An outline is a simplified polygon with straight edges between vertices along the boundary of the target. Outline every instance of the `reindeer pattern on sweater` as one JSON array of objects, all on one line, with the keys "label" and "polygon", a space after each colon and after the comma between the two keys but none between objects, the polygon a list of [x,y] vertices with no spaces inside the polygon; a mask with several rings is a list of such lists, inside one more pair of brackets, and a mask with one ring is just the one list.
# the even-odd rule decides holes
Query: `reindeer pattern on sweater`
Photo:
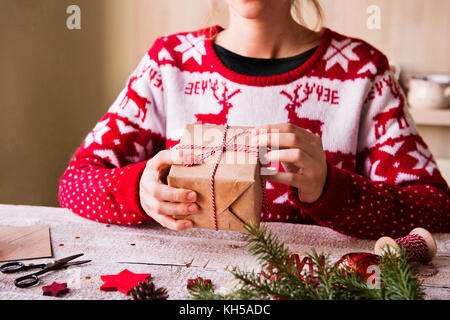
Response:
[{"label": "reindeer pattern on sweater", "polygon": [[61,180],[59,193],[61,205],[82,216],[99,222],[133,225],[151,220],[141,208],[139,198],[139,180],[147,161],[162,149],[174,147],[178,143],[186,124],[193,123],[246,126],[289,122],[320,136],[327,156],[328,176],[322,196],[317,202],[310,204],[300,202],[296,188],[270,182],[266,186],[269,208],[267,215],[262,215],[262,220],[295,223],[314,223],[329,227],[344,234],[364,238],[375,238],[382,235],[403,236],[414,227],[424,227],[433,232],[449,231],[449,189],[425,143],[420,136],[408,111],[403,92],[390,72],[387,58],[379,51],[362,40],[348,37],[325,28],[321,44],[311,58],[302,66],[285,74],[273,76],[248,76],[239,74],[225,67],[214,52],[212,38],[223,28],[217,26],[196,31],[180,33],[159,38],[144,57],[113,104],[76,152]]}]

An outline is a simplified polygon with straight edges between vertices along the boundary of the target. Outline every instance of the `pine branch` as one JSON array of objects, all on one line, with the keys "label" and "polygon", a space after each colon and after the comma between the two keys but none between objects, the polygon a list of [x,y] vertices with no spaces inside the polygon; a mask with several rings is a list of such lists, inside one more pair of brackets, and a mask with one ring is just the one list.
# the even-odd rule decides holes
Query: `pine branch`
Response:
[{"label": "pine branch", "polygon": [[244,272],[235,267],[231,272],[235,278],[239,280],[242,285],[242,288],[246,288],[247,290],[252,292],[261,299],[266,299],[274,296],[286,295],[273,281],[268,280],[262,276],[258,273],[250,273]]},{"label": "pine branch", "polygon": [[275,265],[280,265],[284,263],[288,260],[289,254],[289,250],[285,247],[284,243],[280,242],[277,236],[272,234],[271,232],[268,232],[266,226],[259,227],[256,225],[245,225],[244,227],[248,233],[247,236],[247,241],[248,251],[258,258],[258,260],[263,263],[271,263]]},{"label": "pine branch", "polygon": [[370,288],[362,273],[357,272],[349,266],[341,266],[339,269],[334,267],[333,272],[332,270],[335,284],[336,296],[338,296],[343,300],[381,300],[381,290],[378,288]]},{"label": "pine branch", "polygon": [[296,271],[295,261],[289,259],[290,251],[285,247],[284,243],[279,240],[277,236],[267,230],[266,226],[248,225],[243,226],[247,232],[247,241],[248,251],[255,256],[260,263],[262,263],[264,271],[270,271],[266,269],[269,266],[276,269],[279,276],[279,281],[286,280],[287,287],[292,290],[305,289],[305,284],[300,274],[301,270]]},{"label": "pine branch", "polygon": [[378,287],[369,286],[362,272],[358,272],[353,268],[342,266],[336,267],[331,263],[328,255],[320,254],[314,251],[308,255],[311,264],[306,267],[312,267],[314,272],[305,272],[296,265],[295,259],[290,259],[290,252],[281,241],[264,227],[259,227],[255,225],[246,225],[248,249],[258,260],[263,266],[262,273],[246,272],[236,267],[230,272],[239,280],[240,286],[230,293],[225,295],[216,294],[211,286],[201,285],[189,291],[193,299],[211,299],[216,300],[239,299],[293,299],[297,300],[328,299],[352,300],[361,299],[375,300],[396,299],[424,299],[424,294],[420,282],[416,277],[416,271],[407,254],[404,250],[398,255],[388,251],[380,260],[380,276],[382,280]]},{"label": "pine branch", "polygon": [[400,250],[398,254],[389,248],[380,260],[380,268],[381,272],[383,289],[383,298],[389,300],[419,300],[424,298],[424,293],[422,287],[421,288],[422,281],[416,277],[417,271],[411,261],[410,255],[404,250]]},{"label": "pine branch", "polygon": [[208,284],[204,281],[199,281],[196,285],[189,289],[189,292],[193,299],[198,300],[224,300],[225,297],[221,295],[215,293],[212,285]]}]

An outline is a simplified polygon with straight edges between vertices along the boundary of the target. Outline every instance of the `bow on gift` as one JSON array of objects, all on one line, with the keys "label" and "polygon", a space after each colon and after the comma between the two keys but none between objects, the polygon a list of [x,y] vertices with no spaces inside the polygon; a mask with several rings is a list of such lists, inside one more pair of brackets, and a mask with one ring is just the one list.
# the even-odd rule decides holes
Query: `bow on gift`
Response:
[{"label": "bow on gift", "polygon": [[[243,131],[235,134],[227,139],[227,135],[229,128],[228,124],[226,126],[223,135],[221,144],[213,146],[193,145],[178,145],[175,149],[201,150],[206,151],[198,155],[194,155],[193,162],[183,165],[187,167],[203,163],[204,160],[214,155],[219,154],[214,165],[210,180],[211,184],[211,195],[213,212],[214,226],[215,230],[218,231],[217,218],[217,211],[215,197],[215,188],[214,181],[215,175],[223,154],[226,151],[239,152],[237,151],[245,152],[254,156],[259,160],[259,148],[260,147],[233,143],[237,137],[250,133],[249,129]],[[265,182],[261,177],[261,181],[263,193],[263,212],[266,212],[265,199],[266,199],[265,192]]]},{"label": "bow on gift", "polygon": [[237,144],[231,143],[238,137],[250,133],[250,130],[245,130],[236,134],[232,136],[227,140],[227,134],[230,126],[226,125],[222,140],[222,144],[213,146],[193,145],[180,145],[176,147],[176,149],[203,150],[209,150],[199,155],[194,156],[194,161],[184,166],[192,166],[197,164],[201,164],[204,160],[214,155],[219,151],[220,154],[216,162],[217,167],[221,159],[223,152],[228,151],[239,151],[246,152],[255,156],[255,157],[259,157],[259,147],[255,146]]}]

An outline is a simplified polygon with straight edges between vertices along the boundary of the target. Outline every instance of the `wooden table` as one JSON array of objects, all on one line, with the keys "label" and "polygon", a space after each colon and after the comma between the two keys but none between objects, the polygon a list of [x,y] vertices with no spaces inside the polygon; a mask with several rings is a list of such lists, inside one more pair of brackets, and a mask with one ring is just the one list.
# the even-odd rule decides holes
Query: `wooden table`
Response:
[{"label": "wooden table", "polygon": [[[13,283],[15,275],[0,274],[0,299],[53,299],[42,295],[41,286],[50,284],[54,281],[68,283],[71,290],[64,298],[69,299],[129,299],[120,292],[105,292],[98,290],[102,284],[99,275],[116,274],[126,268],[136,273],[151,273],[157,286],[166,286],[171,299],[189,299],[186,287],[187,279],[199,276],[211,279],[217,288],[221,290],[231,287],[233,278],[228,271],[233,265],[249,269],[258,269],[258,263],[243,247],[245,243],[242,234],[234,232],[194,229],[183,232],[170,231],[154,224],[132,227],[101,224],[81,218],[65,209],[57,208],[22,206],[0,205],[0,225],[23,226],[46,224],[50,226],[53,254],[56,259],[79,253],[85,253],[84,259],[92,259],[91,263],[47,274],[42,277],[40,285],[26,289],[16,288]],[[359,251],[372,252],[375,241],[359,240],[344,236],[324,227],[278,223],[267,223],[268,228],[279,236],[293,252],[303,255],[314,248],[319,252],[330,253],[332,259],[338,260],[343,254]],[[434,261],[440,272],[435,276],[424,281],[427,299],[450,299],[450,234],[435,234],[438,245],[438,256]],[[155,266],[132,264],[118,262],[143,262],[184,264],[192,261],[192,267]],[[30,263],[41,263],[52,259],[29,260]]]}]

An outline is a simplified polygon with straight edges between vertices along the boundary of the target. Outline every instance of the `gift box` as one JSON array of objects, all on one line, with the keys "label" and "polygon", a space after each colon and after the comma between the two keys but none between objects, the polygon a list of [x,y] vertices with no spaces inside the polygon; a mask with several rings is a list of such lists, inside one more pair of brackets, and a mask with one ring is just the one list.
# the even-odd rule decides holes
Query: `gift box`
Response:
[{"label": "gift box", "polygon": [[259,148],[250,145],[250,127],[241,127],[191,124],[186,126],[184,133],[178,145],[174,149],[190,150],[193,157],[193,163],[186,165],[172,165],[167,179],[170,186],[192,190],[197,193],[197,203],[200,211],[195,214],[182,216],[177,216],[173,218],[191,220],[196,228],[243,231],[243,224],[259,224],[264,200],[263,180],[260,176]]}]

